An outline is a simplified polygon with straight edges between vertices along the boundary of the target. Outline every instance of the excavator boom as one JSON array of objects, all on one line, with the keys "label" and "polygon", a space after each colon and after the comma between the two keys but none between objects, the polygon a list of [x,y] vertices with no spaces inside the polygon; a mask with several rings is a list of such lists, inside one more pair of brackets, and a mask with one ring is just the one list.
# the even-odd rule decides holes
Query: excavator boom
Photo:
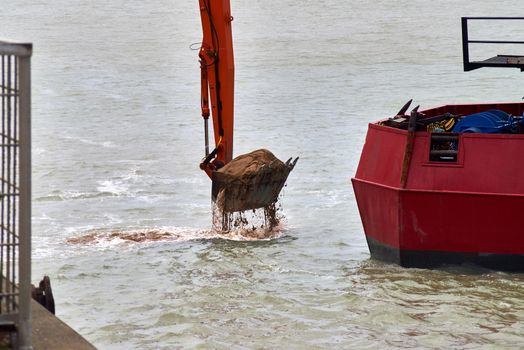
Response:
[{"label": "excavator boom", "polygon": [[[297,159],[283,163],[267,150],[257,150],[233,159],[234,94],[234,60],[231,23],[232,19],[229,0],[199,0],[203,34],[202,44],[199,53],[201,72],[201,106],[205,132],[205,157],[200,166],[212,180],[212,199],[223,212],[233,212],[251,209],[273,207],[284,184]],[[209,153],[208,122],[210,115],[212,119],[215,148]]]},{"label": "excavator boom", "polygon": [[234,102],[234,61],[231,23],[234,19],[231,15],[229,0],[199,0],[203,34],[202,44],[199,54],[201,69],[201,96],[202,115],[206,123],[211,111],[213,118],[213,124],[215,147],[211,155],[207,153],[202,167],[211,178],[213,171],[232,160],[233,148]]}]

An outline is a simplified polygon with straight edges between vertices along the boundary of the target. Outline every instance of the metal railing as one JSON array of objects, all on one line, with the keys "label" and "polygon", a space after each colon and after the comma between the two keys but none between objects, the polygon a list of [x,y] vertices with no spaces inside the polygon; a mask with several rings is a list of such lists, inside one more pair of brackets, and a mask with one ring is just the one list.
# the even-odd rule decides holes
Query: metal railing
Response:
[{"label": "metal railing", "polygon": [[0,41],[0,90],[2,118],[0,136],[1,161],[0,200],[0,328],[16,334],[14,345],[19,349],[32,349],[31,332],[31,186],[31,95],[30,61],[33,45]]},{"label": "metal railing", "polygon": [[470,61],[469,50],[469,44],[524,44],[524,41],[496,40],[469,40],[468,21],[474,20],[475,21],[507,21],[524,20],[524,17],[461,17],[462,27],[462,35],[463,57],[464,71],[469,71],[483,67],[504,67],[519,68],[524,72],[524,56],[508,55],[498,55],[482,61]]}]

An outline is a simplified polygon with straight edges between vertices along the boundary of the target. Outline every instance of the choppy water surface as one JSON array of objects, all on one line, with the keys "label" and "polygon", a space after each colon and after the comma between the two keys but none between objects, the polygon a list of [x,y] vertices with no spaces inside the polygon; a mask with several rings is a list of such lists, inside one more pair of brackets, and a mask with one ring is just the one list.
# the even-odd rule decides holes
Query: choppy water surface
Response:
[{"label": "choppy water surface", "polygon": [[[430,271],[397,267],[370,260],[349,179],[354,174],[368,122],[394,114],[410,97],[425,108],[444,103],[520,100],[524,93],[522,75],[516,70],[483,70],[463,74],[461,70],[460,15],[513,15],[523,8],[519,1],[275,1],[232,1],[237,72],[236,91],[236,155],[266,146],[280,158],[301,157],[284,190],[283,209],[287,219],[278,235],[270,240],[245,240],[240,237],[219,238],[211,230],[210,182],[197,166],[203,155],[203,134],[199,108],[199,69],[196,52],[189,47],[201,39],[198,1],[37,1],[21,0],[2,3],[0,36],[34,42],[33,72],[34,160],[34,281],[49,273],[54,287],[58,315],[100,349],[245,348],[519,348],[524,340],[524,276],[464,267]],[[115,231],[129,235],[161,232],[161,239],[123,239],[112,235]],[[91,234],[97,238],[89,242],[74,242],[75,238]],[[479,33],[499,37],[496,31],[478,27]]]}]

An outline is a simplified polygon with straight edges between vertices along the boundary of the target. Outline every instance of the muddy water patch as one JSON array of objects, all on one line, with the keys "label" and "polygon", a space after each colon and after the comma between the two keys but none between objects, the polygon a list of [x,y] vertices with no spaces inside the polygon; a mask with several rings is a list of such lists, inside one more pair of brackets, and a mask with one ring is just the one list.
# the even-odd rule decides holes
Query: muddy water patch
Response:
[{"label": "muddy water patch", "polygon": [[75,237],[66,238],[66,242],[72,244],[95,244],[104,241],[110,242],[111,241],[120,240],[124,242],[147,242],[165,240],[177,240],[181,237],[177,233],[156,229],[148,229],[144,230],[118,231],[99,231],[95,230],[91,232]]},{"label": "muddy water patch", "polygon": [[270,230],[261,228],[240,228],[226,232],[210,229],[183,228],[179,227],[113,230],[90,230],[76,236],[70,237],[66,239],[67,243],[73,245],[93,245],[108,246],[118,244],[133,244],[157,242],[165,241],[166,242],[180,242],[198,240],[207,240],[222,239],[238,241],[245,241],[268,240],[277,238],[281,236],[282,226],[278,226]]}]

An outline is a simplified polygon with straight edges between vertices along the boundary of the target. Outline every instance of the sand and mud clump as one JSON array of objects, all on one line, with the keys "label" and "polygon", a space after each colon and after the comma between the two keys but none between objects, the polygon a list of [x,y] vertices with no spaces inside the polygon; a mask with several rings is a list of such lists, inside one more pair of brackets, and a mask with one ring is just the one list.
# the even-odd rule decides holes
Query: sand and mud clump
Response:
[{"label": "sand and mud clump", "polygon": [[215,198],[216,205],[224,212],[234,212],[243,211],[266,207],[277,201],[280,192],[293,166],[282,162],[269,151],[264,149],[259,149],[235,158],[219,170],[213,173],[213,194]]},{"label": "sand and mud clump", "polygon": [[274,156],[269,150],[260,149],[237,157],[213,174],[213,196],[214,200],[213,217],[213,224],[215,229],[220,230],[226,233],[232,230],[247,230],[262,236],[262,232],[267,232],[266,236],[270,236],[272,231],[278,226],[280,219],[278,213],[278,208],[277,200],[290,172],[293,168],[295,163],[284,163]]}]

